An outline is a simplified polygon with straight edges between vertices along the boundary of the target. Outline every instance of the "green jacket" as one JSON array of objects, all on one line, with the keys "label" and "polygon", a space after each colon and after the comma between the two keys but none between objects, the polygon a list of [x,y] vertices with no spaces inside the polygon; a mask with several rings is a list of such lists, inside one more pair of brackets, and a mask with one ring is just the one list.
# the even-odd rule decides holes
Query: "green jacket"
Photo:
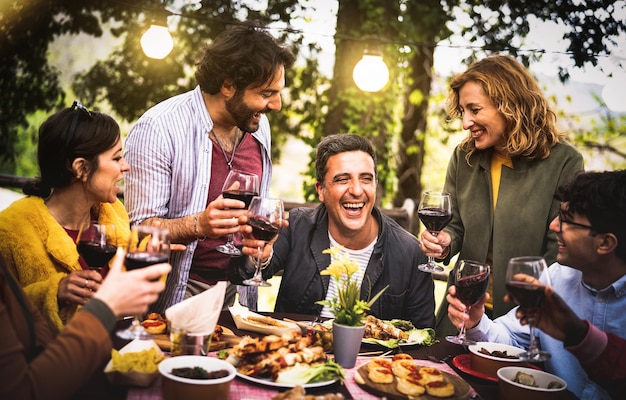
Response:
[{"label": "green jacket", "polygon": [[[459,259],[485,261],[488,254],[489,242],[493,236],[493,263],[492,267],[494,318],[507,312],[515,305],[502,301],[506,293],[505,278],[508,259],[518,256],[543,256],[549,265],[555,261],[558,248],[555,232],[549,231],[549,224],[557,215],[560,204],[553,196],[557,188],[565,183],[578,172],[583,170],[583,157],[574,147],[566,143],[561,143],[552,148],[550,156],[544,160],[513,159],[513,170],[503,165],[497,204],[494,212],[490,165],[492,150],[478,151],[473,154],[470,167],[465,160],[466,153],[457,146],[449,163],[444,190],[452,193],[453,219],[444,230],[451,236],[450,253],[443,263],[448,264],[452,256],[459,253]],[[438,336],[444,333],[442,323],[451,328],[447,333],[453,334],[457,332],[447,318],[447,302],[443,302],[437,317]]]}]

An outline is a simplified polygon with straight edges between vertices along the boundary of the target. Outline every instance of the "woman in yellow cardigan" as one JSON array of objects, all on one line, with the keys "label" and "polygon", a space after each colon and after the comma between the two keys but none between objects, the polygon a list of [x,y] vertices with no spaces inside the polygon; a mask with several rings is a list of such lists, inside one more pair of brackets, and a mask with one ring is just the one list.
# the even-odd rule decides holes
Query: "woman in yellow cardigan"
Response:
[{"label": "woman in yellow cardigan", "polygon": [[40,177],[35,183],[24,188],[25,198],[16,201],[0,213],[0,253],[4,256],[7,266],[16,277],[27,295],[46,318],[53,331],[59,332],[80,306],[93,296],[100,286],[103,277],[97,272],[89,270],[77,251],[75,242],[80,226],[90,220],[115,224],[119,246],[125,246],[129,233],[129,219],[124,207],[117,197],[119,189],[115,184],[123,179],[123,173],[129,171],[129,165],[122,156],[122,145],[119,125],[110,116],[89,110],[75,101],[72,107],[61,110],[48,118],[39,129],[38,158]]}]

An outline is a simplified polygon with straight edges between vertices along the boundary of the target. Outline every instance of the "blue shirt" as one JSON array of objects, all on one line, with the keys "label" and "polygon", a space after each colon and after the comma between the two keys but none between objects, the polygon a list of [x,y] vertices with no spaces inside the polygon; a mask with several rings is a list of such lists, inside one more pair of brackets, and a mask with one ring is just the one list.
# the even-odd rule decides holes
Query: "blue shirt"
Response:
[{"label": "blue shirt", "polygon": [[[575,269],[555,263],[549,269],[552,285],[555,290],[581,319],[586,319],[603,331],[615,334],[621,337],[626,337],[626,275],[622,277],[611,285],[599,291],[592,288],[582,281],[582,273]],[[582,400],[593,399],[611,399],[605,390],[591,381],[575,357],[568,350],[564,349],[562,342],[555,339],[537,329],[536,333],[541,348],[547,351],[552,355],[551,359],[545,362],[546,371],[554,374],[567,381],[568,389]],[[484,315],[479,324],[467,331],[467,337],[473,340],[504,343],[524,348],[529,348],[529,327],[521,325],[515,315],[516,307],[506,314],[492,321]]]},{"label": "blue shirt", "polygon": [[[132,128],[125,142],[125,157],[131,168],[125,175],[124,197],[131,224],[137,224],[154,217],[173,219],[201,212],[206,208],[211,174],[212,150],[213,143],[208,136],[213,126],[199,86],[193,90],[167,99],[146,111]],[[168,278],[166,288],[157,301],[153,311],[162,312],[169,307],[184,300],[191,265],[197,241],[188,244],[186,251],[173,253],[170,260],[173,269]],[[260,178],[260,194],[268,197],[272,171],[270,156],[271,145],[270,126],[267,117],[262,113],[259,129],[251,135],[260,143],[262,149],[261,156],[263,174]],[[246,299],[240,298],[240,303],[256,308],[255,298]]]}]

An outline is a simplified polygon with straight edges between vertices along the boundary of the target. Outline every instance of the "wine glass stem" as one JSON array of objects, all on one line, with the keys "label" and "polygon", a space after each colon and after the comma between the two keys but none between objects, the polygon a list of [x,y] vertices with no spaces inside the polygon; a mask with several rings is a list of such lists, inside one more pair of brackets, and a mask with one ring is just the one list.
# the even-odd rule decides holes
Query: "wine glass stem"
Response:
[{"label": "wine glass stem", "polygon": [[535,355],[538,351],[537,346],[535,333],[534,320],[530,319],[529,318],[530,336],[530,342],[529,353],[531,357]]},{"label": "wine glass stem", "polygon": [[262,251],[260,246],[256,249],[258,250],[257,259],[256,271],[255,274],[254,279],[260,281],[262,280],[262,267],[261,269],[262,262],[261,257],[262,259]]},{"label": "wine glass stem", "polygon": [[231,246],[233,245],[234,233],[233,235],[232,233],[228,235],[227,240],[227,245],[231,245]]},{"label": "wine glass stem", "polygon": [[[463,320],[462,323],[461,328],[458,335],[458,338],[463,341],[465,340],[466,336],[465,320]],[[465,314],[469,314],[469,311],[470,307],[468,307],[464,312]]]}]

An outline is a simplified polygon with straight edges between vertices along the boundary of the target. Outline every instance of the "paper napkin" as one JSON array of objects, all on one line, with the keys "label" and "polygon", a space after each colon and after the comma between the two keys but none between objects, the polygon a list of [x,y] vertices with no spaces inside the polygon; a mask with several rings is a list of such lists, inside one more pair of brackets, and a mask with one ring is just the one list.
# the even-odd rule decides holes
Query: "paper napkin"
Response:
[{"label": "paper napkin", "polygon": [[187,334],[200,334],[207,335],[213,333],[222,309],[227,281],[220,281],[215,285],[201,293],[172,306],[165,311],[166,318],[170,321],[171,327],[185,330]]}]

